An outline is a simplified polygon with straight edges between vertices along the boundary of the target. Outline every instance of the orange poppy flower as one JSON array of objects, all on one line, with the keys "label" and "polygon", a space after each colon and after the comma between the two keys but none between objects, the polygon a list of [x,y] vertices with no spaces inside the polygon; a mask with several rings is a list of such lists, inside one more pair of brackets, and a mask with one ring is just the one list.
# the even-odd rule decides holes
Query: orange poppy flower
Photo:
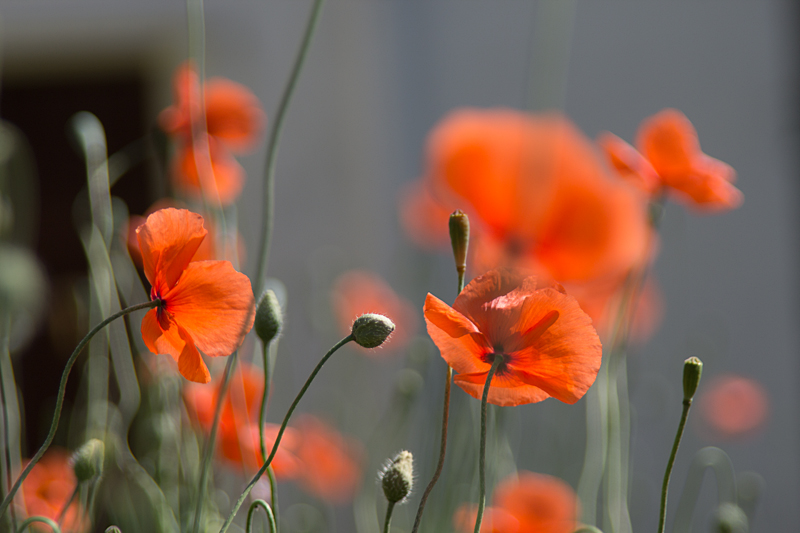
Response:
[{"label": "orange poppy flower", "polygon": [[[207,143],[198,139],[192,147],[188,143],[180,146],[173,160],[173,173],[175,184],[182,192],[191,196],[207,198],[225,205],[232,203],[241,194],[244,184],[244,170],[223,145],[213,137],[205,136]],[[200,167],[209,166],[210,172],[198,172],[198,162]],[[213,176],[213,181],[201,181],[201,177],[206,175]],[[207,145],[209,153],[204,153]]]},{"label": "orange poppy flower", "polygon": [[[263,463],[264,459],[260,451],[260,444],[258,420],[264,385],[263,374],[260,370],[245,363],[241,363],[232,377],[223,404],[218,427],[218,442],[217,451],[220,457],[232,464],[242,466],[246,474],[253,474]],[[207,435],[210,432],[214,414],[219,398],[220,377],[212,387],[191,384],[184,388],[184,400],[190,415]],[[293,478],[298,469],[298,461],[293,452],[297,446],[297,431],[291,428],[287,428],[272,464],[277,477],[284,478]],[[265,424],[265,444],[268,454],[274,442],[280,427],[272,424]]]},{"label": "orange poppy flower", "polygon": [[757,381],[742,376],[730,375],[723,375],[712,380],[708,383],[698,401],[700,411],[705,422],[705,428],[711,429],[717,437],[728,438],[750,435],[763,425],[768,415],[769,405],[767,395],[763,387]]},{"label": "orange poppy flower", "polygon": [[581,310],[576,300],[565,294],[559,285],[541,286],[535,277],[522,278],[519,274],[505,270],[493,270],[474,280],[458,295],[452,308],[429,293],[426,299],[424,313],[429,334],[447,363],[457,372],[455,383],[475,398],[481,398],[488,372],[496,355],[501,353],[503,361],[495,372],[487,399],[495,405],[509,406],[541,401],[551,396],[570,404],[574,403],[584,395],[595,379],[600,366],[602,351],[600,341],[588,315]]},{"label": "orange poppy flower", "polygon": [[[571,533],[576,529],[579,506],[577,497],[573,489],[563,481],[551,476],[529,472],[521,472],[504,480],[498,485],[493,498],[494,505],[486,509],[481,529],[481,533]],[[469,532],[473,531],[477,512],[476,506],[466,506],[459,509],[454,518],[456,528],[460,531]]]},{"label": "orange poppy flower", "polygon": [[426,183],[419,180],[408,184],[401,191],[398,202],[400,222],[408,238],[415,244],[424,249],[435,250],[450,243],[449,228],[449,216],[455,210],[445,206],[432,196]]},{"label": "orange poppy flower", "polygon": [[615,135],[605,131],[597,138],[597,144],[606,155],[611,166],[621,177],[648,195],[656,193],[661,185],[659,175],[648,160],[637,151],[634,147]]},{"label": "orange poppy flower", "polygon": [[475,228],[473,263],[480,272],[500,266],[512,266],[536,270],[561,282],[586,280],[626,270],[643,256],[648,233],[645,201],[632,188],[611,179],[591,144],[565,117],[555,114],[536,116],[510,110],[467,110],[456,111],[441,122],[429,136],[426,178],[435,193],[468,213]]},{"label": "orange poppy flower", "polygon": [[315,417],[305,414],[296,426],[299,432],[299,443],[296,453],[302,468],[299,480],[300,485],[310,493],[330,503],[341,504],[350,501],[360,485],[362,472],[361,461],[363,454],[362,447],[356,442],[344,437],[334,429]]},{"label": "orange poppy flower", "polygon": [[255,306],[251,285],[247,276],[236,271],[229,261],[191,261],[207,232],[203,227],[202,216],[188,211],[169,208],[152,213],[137,231],[146,277],[151,284],[151,298],[161,302],[157,308],[149,310],[142,322],[142,336],[150,352],[169,354],[176,360],[180,373],[191,381],[206,383],[210,381],[210,374],[198,350],[211,357],[226,356],[238,348],[253,325]]},{"label": "orange poppy flower", "polygon": [[[640,155],[630,145],[610,134],[604,134],[599,141],[608,156],[613,167],[624,177],[638,179],[651,194],[663,188],[667,189],[687,203],[700,210],[713,211],[727,210],[739,207],[743,200],[743,195],[733,184],[736,172],[727,164],[704,154],[701,150],[696,130],[684,114],[674,109],[665,109],[643,121],[638,131],[636,142]],[[652,167],[658,177],[655,183],[649,174]],[[647,165],[641,159],[646,159]]]},{"label": "orange poppy flower", "polygon": [[[19,510],[20,515],[29,516],[44,516],[57,521],[62,510],[72,495],[77,484],[77,480],[72,467],[70,454],[65,450],[55,447],[49,450],[31,470],[22,487],[25,502],[24,507]],[[89,530],[90,524],[84,510],[77,499],[69,505],[61,528],[64,533],[81,533]],[[30,527],[35,531],[50,531],[48,527],[43,524],[34,524]],[[27,460],[23,466],[27,465]]]},{"label": "orange poppy flower", "polygon": [[[396,294],[392,288],[377,274],[365,271],[353,270],[343,274],[335,281],[332,293],[332,301],[335,313],[338,319],[341,332],[346,335],[350,333],[355,319],[366,313],[377,313],[388,317],[396,324],[395,331],[383,346],[390,350],[402,350],[416,333],[418,326],[417,314],[412,304]],[[367,353],[374,355],[380,353],[373,349],[362,349]]]}]

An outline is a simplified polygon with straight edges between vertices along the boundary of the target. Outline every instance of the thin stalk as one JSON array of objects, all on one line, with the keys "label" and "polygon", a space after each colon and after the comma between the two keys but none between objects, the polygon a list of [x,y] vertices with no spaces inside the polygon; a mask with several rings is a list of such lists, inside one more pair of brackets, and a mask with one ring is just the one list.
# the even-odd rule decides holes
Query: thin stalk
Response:
[{"label": "thin stalk", "polygon": [[255,294],[260,294],[263,290],[266,279],[266,273],[274,221],[274,179],[277,151],[285,117],[317,26],[324,0],[316,0],[311,10],[304,35],[288,80],[283,92],[269,138],[265,165],[264,206],[261,237],[256,274],[256,289]]},{"label": "thin stalk", "polygon": [[389,533],[392,513],[396,502],[389,502],[387,508],[384,524],[383,533]]},{"label": "thin stalk", "polygon": [[270,528],[270,533],[277,533],[277,527],[274,514],[269,505],[264,500],[258,499],[252,503],[248,511],[245,531],[247,533],[251,533],[252,521],[252,516],[259,506],[263,508],[266,512]]},{"label": "thin stalk", "polygon": [[[3,441],[6,476],[6,487],[11,487],[12,483],[12,469],[9,414],[9,408],[6,395],[5,386],[5,377],[2,371],[2,361],[0,361],[0,403],[2,403],[3,431]],[[9,344],[11,321],[10,313],[6,315],[4,322],[3,338],[2,340],[3,344],[1,356],[8,359],[9,366],[11,369],[11,382],[14,383],[12,362],[11,362]],[[10,519],[12,530],[17,530],[16,511],[12,506],[10,515]],[[16,390],[8,392],[16,394]]]},{"label": "thin stalk", "polygon": [[132,306],[122,310],[107,318],[91,330],[79,343],[68,360],[62,375],[57,394],[55,410],[51,426],[45,441],[20,475],[9,493],[0,505],[0,517],[4,514],[22,483],[47,450],[54,439],[63,405],[66,386],[70,372],[78,356],[91,339],[108,324],[121,317],[139,310],[153,308],[161,304],[161,300],[154,300]]},{"label": "thin stalk", "polygon": [[474,533],[480,533],[481,524],[485,507],[485,498],[486,494],[485,481],[486,476],[485,472],[486,438],[486,432],[487,405],[491,382],[496,370],[503,361],[503,356],[500,354],[495,354],[490,370],[489,370],[483,392],[481,403],[481,426],[480,441],[479,464],[479,494],[478,511],[475,524]]},{"label": "thin stalk", "polygon": [[[259,431],[261,458],[267,457],[264,432],[266,421],[266,413],[271,381],[271,377],[269,359],[269,343],[262,343],[262,349],[264,373],[264,388],[259,416]],[[271,504],[276,516],[278,513],[278,503],[277,488],[273,468],[270,466],[267,470],[267,474],[270,486]],[[276,519],[276,531],[277,529],[277,516]]]},{"label": "thin stalk", "polygon": [[667,498],[669,483],[679,445],[683,435],[688,415],[692,402],[690,398],[683,399],[683,408],[680,423],[675,438],[663,480],[662,486],[658,533],[663,533],[665,527]]},{"label": "thin stalk", "polygon": [[284,418],[269,456],[265,462],[248,484],[233,507],[232,511],[220,530],[220,533],[226,532],[244,501],[254,486],[268,468],[277,452],[280,442],[288,424],[288,421],[313,380],[330,357],[340,348],[355,338],[351,334],[341,340],[330,349],[323,357],[314,369],[291,405]]},{"label": "thin stalk", "polygon": [[[439,456],[436,469],[432,478],[422,495],[417,512],[412,530],[412,533],[417,533],[428,497],[436,484],[442,472],[446,453],[447,438],[449,422],[449,409],[451,390],[451,386],[453,375],[453,369],[448,365],[446,376],[444,399],[443,404],[442,431]],[[457,266],[458,284],[458,294],[464,289],[465,276],[465,269],[459,265]]]},{"label": "thin stalk", "polygon": [[211,461],[216,441],[216,437],[223,404],[225,400],[225,396],[237,361],[238,351],[235,351],[228,359],[223,379],[219,389],[218,399],[212,424],[210,433],[204,449],[203,458],[201,465],[201,476],[196,499],[193,526],[193,532],[198,533],[201,519],[204,495],[210,468]]},{"label": "thin stalk", "polygon": [[57,518],[57,522],[60,526],[63,522],[69,507],[75,499],[79,492],[81,488],[81,484],[82,483],[78,482],[69,499],[65,503]]},{"label": "thin stalk", "polygon": [[61,530],[57,523],[51,519],[47,517],[41,516],[35,516],[27,519],[23,521],[20,525],[19,529],[16,529],[17,533],[22,533],[30,524],[38,522],[46,524],[52,529],[53,533],[61,533]]}]

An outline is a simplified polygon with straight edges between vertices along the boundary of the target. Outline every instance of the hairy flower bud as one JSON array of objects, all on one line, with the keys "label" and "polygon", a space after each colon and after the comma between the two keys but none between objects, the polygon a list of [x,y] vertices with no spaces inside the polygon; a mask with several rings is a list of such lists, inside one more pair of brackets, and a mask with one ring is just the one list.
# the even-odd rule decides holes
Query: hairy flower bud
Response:
[{"label": "hairy flower bud", "polygon": [[703,365],[699,358],[693,356],[684,361],[684,365],[683,380],[684,400],[691,400],[696,392],[701,378]]},{"label": "hairy flower bud", "polygon": [[382,344],[390,335],[394,331],[395,327],[394,323],[387,317],[378,314],[368,313],[357,318],[353,324],[352,329],[352,335],[356,343],[365,348],[374,348]]},{"label": "hairy flower bud", "polygon": [[274,339],[280,333],[283,323],[283,317],[279,302],[275,294],[271,289],[267,289],[262,295],[258,303],[254,323],[254,329],[259,337],[265,345]]},{"label": "hairy flower bud", "polygon": [[84,482],[102,474],[104,461],[104,444],[102,440],[92,438],[79,448],[73,455],[73,469],[78,482]]},{"label": "hairy flower bud", "polygon": [[460,210],[457,210],[450,215],[449,222],[449,230],[457,271],[462,274],[466,271],[466,263],[469,241],[469,220],[467,215]]},{"label": "hairy flower bud", "polygon": [[401,451],[388,463],[380,473],[380,479],[385,496],[390,503],[398,503],[402,502],[407,498],[411,491],[413,486],[413,458],[411,453],[407,451]]}]

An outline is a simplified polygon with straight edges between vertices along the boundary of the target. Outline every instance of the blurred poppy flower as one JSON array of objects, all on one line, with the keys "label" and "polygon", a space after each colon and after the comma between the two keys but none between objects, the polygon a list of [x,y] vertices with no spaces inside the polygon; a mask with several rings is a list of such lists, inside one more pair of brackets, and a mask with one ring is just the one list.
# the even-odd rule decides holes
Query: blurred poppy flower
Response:
[{"label": "blurred poppy flower", "polygon": [[512,266],[534,270],[559,281],[583,281],[628,269],[632,263],[640,260],[645,250],[648,232],[645,200],[631,188],[609,177],[592,144],[564,117],[558,114],[532,115],[507,109],[489,110],[464,109],[452,113],[435,127],[428,140],[425,178],[436,198],[446,207],[456,206],[466,211],[477,230],[474,242],[473,266],[482,271],[501,266]]},{"label": "blurred poppy flower", "polygon": [[[332,303],[342,333],[346,335],[351,332],[354,320],[363,314],[372,313],[384,315],[392,320],[396,327],[394,333],[384,345],[389,349],[399,350],[405,347],[410,339],[415,335],[418,327],[417,313],[411,303],[396,294],[392,288],[378,275],[367,271],[353,270],[343,274],[335,281],[332,293]],[[367,350],[371,354],[379,353],[374,350]]]},{"label": "blurred poppy flower", "polygon": [[301,465],[300,485],[310,493],[330,503],[342,504],[351,500],[360,485],[362,472],[361,466],[363,453],[360,444],[339,434],[336,430],[315,417],[305,414],[296,425],[299,444],[296,453]]},{"label": "blurred poppy flower", "polygon": [[[258,420],[264,385],[263,374],[261,370],[245,363],[240,363],[231,379],[220,414],[217,453],[230,464],[241,465],[246,474],[252,474],[264,463],[264,458],[260,452],[260,444]],[[207,436],[210,432],[215,409],[219,400],[221,378],[216,381],[212,387],[190,384],[183,389],[184,400],[189,413]],[[284,478],[293,478],[298,469],[298,462],[293,452],[297,446],[297,435],[295,429],[287,428],[272,464],[277,477]],[[266,423],[264,434],[267,453],[271,450],[279,429],[276,425]]]},{"label": "blurred poppy flower", "polygon": [[[603,134],[599,140],[612,165],[624,178],[637,180],[651,194],[666,189],[699,210],[716,211],[738,208],[743,200],[743,195],[733,184],[736,176],[734,171],[728,164],[704,154],[701,150],[696,130],[686,116],[676,109],[665,109],[643,121],[637,134],[636,145],[641,153],[620,139],[610,134]],[[657,179],[653,180],[651,170],[655,172]]]},{"label": "blurred poppy flower", "polygon": [[[60,514],[69,501],[77,485],[77,480],[71,464],[71,456],[67,451],[54,447],[49,450],[31,470],[22,487],[25,503],[19,514],[27,516],[44,516],[57,521]],[[76,498],[67,508],[61,528],[64,533],[81,533],[89,530],[90,524],[88,517]],[[44,524],[32,524],[31,529],[35,531],[50,531]],[[22,466],[27,466],[27,460]]]},{"label": "blurred poppy flower", "polygon": [[490,387],[488,401],[496,405],[509,406],[541,401],[551,396],[570,404],[574,403],[584,395],[595,379],[600,366],[602,351],[600,341],[588,315],[581,310],[576,300],[565,294],[559,285],[540,285],[534,276],[524,278],[517,273],[505,270],[493,270],[474,280],[458,295],[452,308],[429,293],[426,299],[424,312],[429,334],[447,363],[457,372],[455,383],[475,398],[481,398],[488,372],[496,355],[503,355],[503,361],[497,369]]},{"label": "blurred poppy flower", "polygon": [[428,184],[420,180],[405,185],[399,196],[399,211],[401,224],[408,238],[416,245],[428,250],[435,250],[450,243],[449,229],[448,225],[450,215],[454,209],[449,209],[432,196],[428,188]]},{"label": "blurred poppy flower", "polygon": [[[173,82],[176,103],[161,112],[158,119],[163,130],[179,142],[172,170],[177,186],[186,192],[199,196],[204,195],[223,204],[229,204],[237,198],[243,188],[244,172],[229,151],[241,152],[253,146],[265,122],[265,116],[255,95],[243,85],[221,78],[210,78],[203,86],[205,101],[202,109],[200,101],[200,80],[191,63],[186,62],[177,69]],[[213,183],[201,183],[201,176],[213,176]],[[199,123],[205,115],[205,131],[199,130],[203,125]],[[198,164],[207,164],[210,168],[198,170]]]},{"label": "blurred poppy flower", "polygon": [[700,412],[705,423],[705,427],[713,431],[718,437],[729,438],[747,435],[752,433],[763,425],[768,415],[769,403],[765,389],[755,380],[741,376],[731,375],[723,375],[712,379],[707,385],[703,387],[704,391],[698,400]]},{"label": "blurred poppy flower", "polygon": [[188,211],[168,208],[152,213],[137,231],[146,277],[151,284],[151,299],[161,301],[160,305],[146,314],[142,322],[142,336],[150,352],[169,354],[177,361],[180,373],[191,381],[206,383],[210,381],[210,374],[198,350],[212,357],[229,355],[238,348],[253,325],[255,306],[251,285],[246,275],[236,272],[229,261],[191,261],[206,234],[201,216]]},{"label": "blurred poppy flower", "polygon": [[[486,509],[481,528],[481,533],[571,533],[576,529],[579,506],[578,500],[572,488],[562,480],[551,476],[529,472],[521,472],[502,481],[496,488],[492,506]],[[473,531],[477,512],[476,506],[467,505],[460,508],[454,517],[454,523],[457,530],[467,533]]]}]

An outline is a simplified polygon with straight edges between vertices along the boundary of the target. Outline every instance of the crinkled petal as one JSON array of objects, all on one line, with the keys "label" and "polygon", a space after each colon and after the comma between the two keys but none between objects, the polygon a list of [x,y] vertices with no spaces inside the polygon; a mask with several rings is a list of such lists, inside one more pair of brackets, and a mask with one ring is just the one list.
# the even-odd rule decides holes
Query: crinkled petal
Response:
[{"label": "crinkled petal", "polygon": [[167,317],[159,322],[156,309],[152,309],[145,316],[142,323],[142,334],[146,345],[153,353],[170,355],[178,364],[179,371],[185,378],[198,383],[208,383],[210,379],[210,374],[189,333],[173,320]]},{"label": "crinkled petal", "polygon": [[136,230],[143,262],[144,273],[152,286],[156,284],[156,273],[161,273],[168,288],[173,287],[192,258],[207,233],[203,226],[203,216],[184,209],[167,208],[155,212],[148,216],[144,224],[140,225]]},{"label": "crinkled petal", "polygon": [[434,296],[429,294],[426,299],[424,311],[428,332],[440,351],[443,358],[458,373],[485,371],[490,367],[481,358],[482,354],[493,351],[485,338],[468,319]]},{"label": "crinkled petal", "polygon": [[[487,401],[495,405],[504,406],[513,406],[538,402],[551,396],[541,388],[523,382],[513,373],[506,372],[502,374],[494,374]],[[454,379],[454,383],[476,399],[481,400],[488,372],[476,372],[474,373],[457,374]]]},{"label": "crinkled petal", "polygon": [[202,261],[190,263],[177,285],[168,293],[162,296],[167,303],[167,309],[177,323],[188,332],[198,348],[208,355],[212,357],[229,355],[240,346],[245,336],[252,328],[255,311],[254,299],[249,278],[243,274],[236,271],[229,261]]}]

